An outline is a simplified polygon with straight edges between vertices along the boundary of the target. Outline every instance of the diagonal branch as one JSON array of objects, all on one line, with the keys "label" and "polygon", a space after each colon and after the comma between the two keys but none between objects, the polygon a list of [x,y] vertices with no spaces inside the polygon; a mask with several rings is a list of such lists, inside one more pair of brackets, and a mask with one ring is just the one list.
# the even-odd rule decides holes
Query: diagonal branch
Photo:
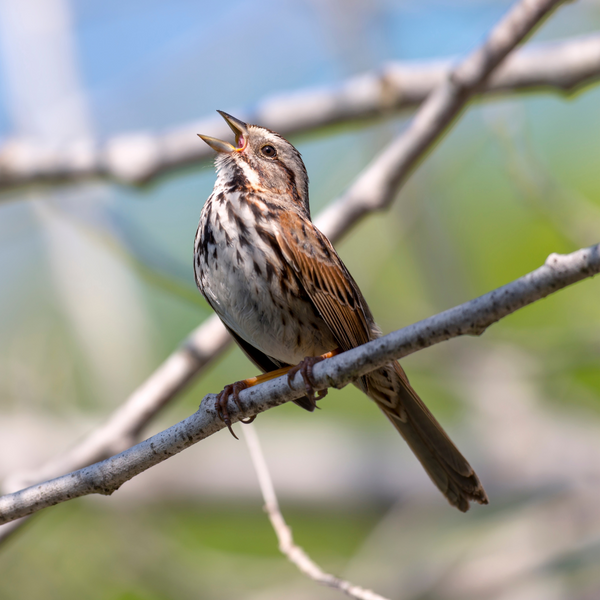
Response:
[{"label": "diagonal branch", "polygon": [[[492,324],[521,308],[570,285],[600,272],[600,244],[565,255],[551,254],[543,266],[520,278],[485,295],[317,364],[313,373],[316,390],[321,390],[330,387],[342,387],[393,359],[397,359],[449,339],[464,335],[480,335]],[[67,500],[95,493],[110,495],[128,480],[218,431],[224,427],[214,408],[216,395],[210,394],[204,398],[198,411],[183,421],[115,456],[61,477],[0,497],[0,523],[5,523]],[[289,386],[286,375],[242,391],[239,397],[245,409],[242,413],[230,401],[229,410],[232,421],[256,414],[300,397],[305,394],[304,382],[299,372]]]},{"label": "diagonal branch", "polygon": [[[57,147],[41,145],[39,141],[19,138],[6,141],[0,149],[0,190],[35,182],[59,183],[90,178],[107,178],[133,185],[148,182],[173,170],[209,159],[211,155],[210,149],[196,141],[196,131],[203,131],[218,138],[229,133],[221,119],[210,117],[160,133],[142,131],[117,135],[102,143],[91,140],[74,142],[70,145]],[[391,62],[374,71],[350,78],[341,84],[278,94],[264,98],[253,109],[228,111],[248,122],[259,123],[287,136],[345,122],[384,116],[392,112],[416,107],[444,82],[454,63],[453,59],[411,62]],[[477,93],[484,96],[540,90],[570,93],[600,78],[600,34],[556,42],[538,43],[513,55]]]},{"label": "diagonal branch", "polygon": [[[515,47],[553,10],[564,0],[520,0],[494,28],[484,44],[476,50],[457,66],[426,100],[401,136],[392,142],[360,175],[349,191],[328,207],[320,217],[334,236],[338,234],[338,228],[349,228],[367,211],[382,210],[391,203],[398,189],[425,155],[441,138],[474,95],[481,89],[492,73]],[[337,215],[341,211],[347,221],[342,221]]]},{"label": "diagonal branch", "polygon": [[209,318],[190,335],[184,342],[121,406],[117,408],[107,421],[74,448],[32,472],[14,475],[4,483],[5,489],[15,489],[73,470],[73,465],[79,466],[89,464],[122,451],[135,443],[139,438],[140,432],[156,415],[165,406],[187,386],[197,373],[208,367],[225,349],[229,345],[231,338],[217,318]]},{"label": "diagonal branch", "polygon": [[[460,64],[452,77],[445,75],[445,82],[418,111],[408,129],[398,136],[367,168],[344,194],[316,220],[317,226],[335,243],[361,218],[373,211],[385,208],[391,201],[404,181],[412,166],[429,150],[448,128],[452,120],[449,115],[458,113],[477,92],[480,86],[511,49],[559,2],[555,0],[526,0],[512,9],[494,30],[484,45]],[[194,331],[185,341],[129,399],[109,418],[108,422],[65,455],[28,474],[13,476],[4,488],[14,490],[100,460],[130,445],[143,427],[173,398],[197,377],[209,363],[223,352],[232,340],[214,315]],[[0,541],[13,530],[3,526],[0,530]]]}]

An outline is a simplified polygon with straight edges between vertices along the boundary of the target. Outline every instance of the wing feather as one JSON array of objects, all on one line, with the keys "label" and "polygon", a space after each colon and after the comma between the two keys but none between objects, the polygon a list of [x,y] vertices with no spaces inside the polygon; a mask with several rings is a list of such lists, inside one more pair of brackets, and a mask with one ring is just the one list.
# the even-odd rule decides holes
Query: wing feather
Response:
[{"label": "wing feather", "polygon": [[[319,313],[334,335],[340,348],[345,351],[370,341],[373,337],[371,324],[373,320],[367,304],[358,287],[330,242],[319,230],[297,213],[287,213],[284,218],[284,233],[277,234],[277,240],[284,256]],[[298,234],[290,237],[291,230]]]}]

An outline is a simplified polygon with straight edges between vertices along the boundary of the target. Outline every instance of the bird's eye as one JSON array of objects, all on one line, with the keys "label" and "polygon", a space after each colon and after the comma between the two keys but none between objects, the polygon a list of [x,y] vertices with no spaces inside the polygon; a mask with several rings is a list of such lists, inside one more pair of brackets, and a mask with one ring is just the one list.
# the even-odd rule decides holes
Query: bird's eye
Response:
[{"label": "bird's eye", "polygon": [[266,145],[261,147],[261,152],[265,157],[272,158],[276,157],[277,153],[274,147],[270,145]]}]

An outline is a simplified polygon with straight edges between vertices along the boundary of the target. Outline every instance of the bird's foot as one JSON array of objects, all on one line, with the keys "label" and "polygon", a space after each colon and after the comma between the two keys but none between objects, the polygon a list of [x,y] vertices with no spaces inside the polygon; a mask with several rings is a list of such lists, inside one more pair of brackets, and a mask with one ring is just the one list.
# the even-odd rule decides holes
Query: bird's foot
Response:
[{"label": "bird's foot", "polygon": [[290,385],[297,372],[300,372],[304,381],[306,392],[306,397],[310,406],[313,408],[318,408],[315,401],[322,399],[327,395],[328,391],[327,389],[319,391],[315,396],[315,389],[316,385],[313,378],[313,369],[314,365],[334,355],[330,352],[325,355],[314,357],[307,357],[297,365],[290,368],[287,374],[288,378],[288,385]]},{"label": "bird's foot", "polygon": [[[308,357],[294,367],[285,367],[254,377],[243,380],[228,385],[217,395],[215,406],[217,414],[225,424],[234,438],[238,439],[232,429],[232,424],[228,409],[228,403],[230,396],[239,410],[243,410],[238,394],[243,390],[287,374],[289,384],[297,372],[301,371],[307,393],[308,409],[316,407],[316,400],[321,399],[327,395],[327,390],[319,391],[316,397],[314,389],[315,385],[312,375],[313,366],[319,362],[337,354],[341,351],[337,349],[317,357]],[[247,419],[238,419],[242,423],[247,424],[253,422],[257,415],[255,415]]]},{"label": "bird's foot", "polygon": [[[243,390],[251,387],[252,383],[248,380],[242,380],[226,386],[217,396],[215,406],[217,414],[225,424],[234,438],[238,439],[232,429],[232,424],[228,408],[228,402],[230,397],[231,397],[240,411],[243,411],[238,394]],[[240,422],[245,424],[252,423],[256,417],[255,415],[246,419],[239,419]]]}]

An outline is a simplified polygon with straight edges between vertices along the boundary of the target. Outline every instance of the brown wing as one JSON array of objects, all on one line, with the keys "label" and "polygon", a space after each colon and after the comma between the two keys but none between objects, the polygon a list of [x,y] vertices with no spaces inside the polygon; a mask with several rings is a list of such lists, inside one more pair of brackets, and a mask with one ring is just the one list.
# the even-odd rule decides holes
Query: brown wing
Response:
[{"label": "brown wing", "polygon": [[333,333],[340,348],[345,351],[372,340],[371,327],[374,322],[368,306],[359,289],[335,250],[327,238],[308,220],[291,211],[281,218],[284,232],[277,235],[277,240],[287,262],[293,270],[321,316]]},{"label": "brown wing", "polygon": [[[399,364],[394,361],[389,365],[360,378],[359,387],[375,401],[405,439],[433,481],[451,503],[462,511],[467,511],[470,499],[485,504],[489,501],[474,471],[412,388]],[[320,314],[331,330],[341,348],[347,350],[376,337],[377,331],[372,315],[359,289],[330,243],[309,221],[293,213],[289,213],[282,219],[285,233],[278,235],[278,242],[286,260],[295,273]]]}]

